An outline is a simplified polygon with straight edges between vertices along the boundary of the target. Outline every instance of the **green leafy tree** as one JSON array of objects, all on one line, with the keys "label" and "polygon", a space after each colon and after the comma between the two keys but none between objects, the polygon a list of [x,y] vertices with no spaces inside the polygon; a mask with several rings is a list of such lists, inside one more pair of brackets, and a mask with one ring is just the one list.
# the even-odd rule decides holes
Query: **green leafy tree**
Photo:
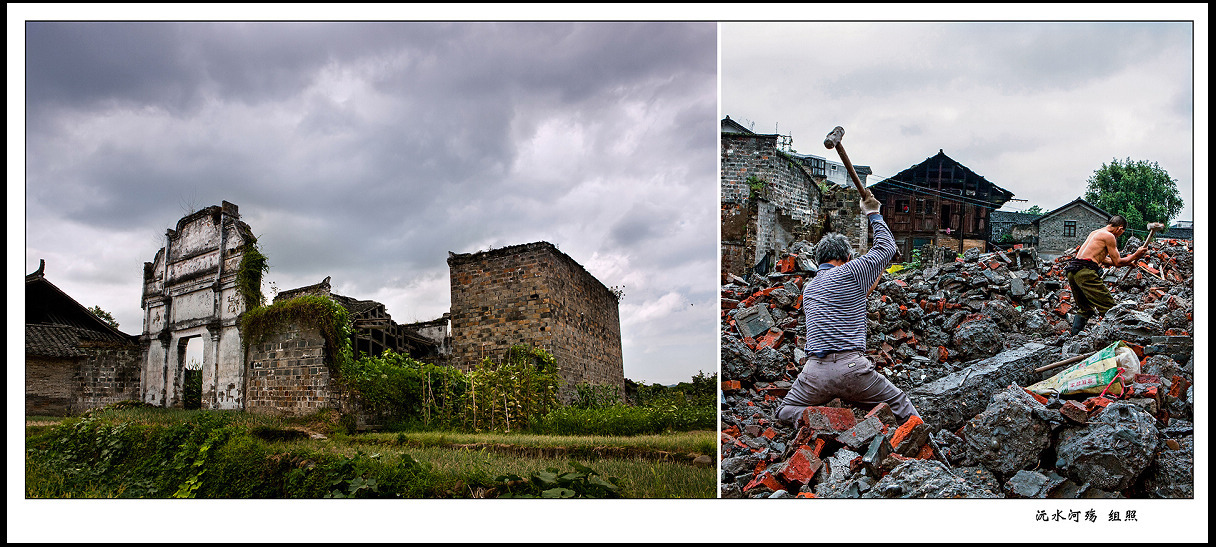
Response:
[{"label": "green leafy tree", "polygon": [[1122,215],[1127,221],[1128,231],[1143,232],[1147,223],[1158,222],[1166,224],[1183,209],[1184,203],[1177,187],[1177,181],[1156,163],[1142,160],[1133,161],[1129,158],[1123,161],[1115,159],[1109,164],[1104,164],[1089,178],[1085,199],[1112,214]]},{"label": "green leafy tree", "polygon": [[116,329],[119,329],[119,324],[115,318],[108,312],[95,305],[87,309],[95,316]]},{"label": "green leafy tree", "polygon": [[1046,212],[1038,205],[1034,205],[1023,212],[1026,214],[1041,215]]}]

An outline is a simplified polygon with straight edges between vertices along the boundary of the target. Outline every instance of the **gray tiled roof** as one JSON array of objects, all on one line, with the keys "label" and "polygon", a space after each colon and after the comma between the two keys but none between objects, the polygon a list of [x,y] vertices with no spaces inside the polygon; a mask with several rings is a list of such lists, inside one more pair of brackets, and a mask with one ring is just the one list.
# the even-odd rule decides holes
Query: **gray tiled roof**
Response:
[{"label": "gray tiled roof", "polygon": [[25,340],[26,354],[48,357],[79,357],[88,355],[78,347],[83,336],[87,337],[88,330],[66,325],[36,324],[27,324]]}]

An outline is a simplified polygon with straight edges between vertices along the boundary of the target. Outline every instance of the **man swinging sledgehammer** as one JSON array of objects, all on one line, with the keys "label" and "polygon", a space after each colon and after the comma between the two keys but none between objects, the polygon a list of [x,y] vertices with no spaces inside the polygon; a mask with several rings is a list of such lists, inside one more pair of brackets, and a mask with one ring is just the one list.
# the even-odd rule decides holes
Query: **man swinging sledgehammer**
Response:
[{"label": "man swinging sledgehammer", "polygon": [[[1101,278],[1102,265],[1121,267],[1131,265],[1146,253],[1148,240],[1131,255],[1121,258],[1117,249],[1117,238],[1126,231],[1126,220],[1121,215],[1115,215],[1109,219],[1107,226],[1091,232],[1080,248],[1075,258],[1069,261],[1064,268],[1077,309],[1072,321],[1071,335],[1076,335],[1084,328],[1095,311],[1100,315],[1105,314],[1116,302]],[[1154,223],[1149,225],[1151,239],[1152,232],[1164,226],[1159,223]]]}]

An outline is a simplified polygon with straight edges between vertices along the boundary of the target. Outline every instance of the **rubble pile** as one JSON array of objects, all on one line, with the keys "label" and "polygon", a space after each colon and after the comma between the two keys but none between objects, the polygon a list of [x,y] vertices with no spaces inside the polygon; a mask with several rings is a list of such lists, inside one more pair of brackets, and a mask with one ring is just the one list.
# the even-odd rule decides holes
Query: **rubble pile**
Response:
[{"label": "rubble pile", "polygon": [[[722,496],[728,497],[1188,497],[1192,495],[1193,323],[1193,249],[1188,241],[1160,240],[1133,266],[1107,269],[1103,274],[1118,304],[1076,336],[1069,336],[1069,314],[1075,305],[1062,267],[1072,256],[1042,260],[1033,248],[983,253],[971,249],[960,257],[946,249],[924,248],[925,263],[892,266],[880,279],[867,304],[867,351],[879,371],[907,393],[921,415],[899,425],[887,405],[859,409],[839,400],[806,411],[796,426],[776,422],[776,410],[806,360],[802,287],[815,273],[811,244],[799,241],[784,252],[772,274],[729,277],[722,288]],[[1045,398],[1023,389],[1064,369],[1034,372],[1034,368],[1097,351],[1121,339],[1135,350],[1141,368],[1119,398],[1110,394]],[[1142,244],[1132,238],[1125,254]]]}]

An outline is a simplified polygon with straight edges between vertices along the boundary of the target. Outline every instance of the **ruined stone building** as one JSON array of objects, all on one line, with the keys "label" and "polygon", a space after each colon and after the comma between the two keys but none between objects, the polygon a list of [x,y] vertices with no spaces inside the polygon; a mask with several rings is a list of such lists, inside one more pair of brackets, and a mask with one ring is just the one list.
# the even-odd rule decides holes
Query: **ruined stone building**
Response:
[{"label": "ruined stone building", "polygon": [[939,150],[938,154],[868,188],[883,205],[882,214],[892,232],[901,255],[910,258],[912,251],[928,244],[954,249],[961,253],[973,247],[985,253],[990,236],[989,214],[1004,205],[1015,194],[994,184]]},{"label": "ruined stone building", "polygon": [[[335,377],[329,364],[332,350],[318,329],[293,322],[259,343],[250,345],[247,356],[248,370],[246,409],[252,412],[294,415],[305,415],[327,408],[339,409],[348,408],[342,392],[333,383]],[[318,296],[330,299],[345,308],[352,325],[352,348],[355,358],[368,355],[376,357],[388,349],[428,363],[443,364],[450,349],[450,340],[446,335],[446,322],[443,318],[428,323],[431,328],[430,337],[419,334],[416,328],[397,324],[387,312],[384,304],[370,300],[361,300],[333,293],[328,276],[321,283],[279,292],[274,299],[275,304],[303,296]]]},{"label": "ruined stone building", "polygon": [[[243,259],[259,257],[251,227],[241,221],[237,205],[227,202],[183,216],[165,235],[164,245],[145,266],[142,292],[143,332],[138,338],[127,336],[103,323],[44,279],[42,269],[27,277],[27,413],[71,413],[121,400],[136,399],[158,406],[183,408],[186,379],[201,382],[201,408],[303,415],[325,408],[348,408],[344,393],[334,387],[329,346],[320,331],[295,320],[279,326],[266,339],[245,346],[239,324],[245,310],[260,304],[261,296],[241,287]],[[324,296],[345,308],[352,323],[352,346],[356,355],[378,355],[387,348],[425,362],[471,368],[485,356],[499,362],[510,345],[527,344],[547,350],[557,359],[568,392],[579,383],[610,385],[624,392],[618,296],[551,244],[540,242],[467,255],[451,254],[452,310],[438,319],[404,325],[394,322],[382,303],[334,294],[328,277],[320,283],[278,293],[275,303],[306,295]],[[201,355],[200,371],[188,370],[187,355]]]},{"label": "ruined stone building", "polygon": [[544,349],[556,357],[567,392],[580,383],[617,386],[623,396],[624,380],[618,302],[617,296],[576,262],[550,243],[543,241],[468,254],[449,253],[451,284],[451,308],[452,364],[467,371],[486,356],[498,362],[512,345],[525,344]]},{"label": "ruined stone building", "polygon": [[134,336],[123,333],[102,320],[45,278],[45,261],[41,261],[38,270],[26,276],[25,375],[25,411],[27,415],[62,415],[73,414],[119,401],[138,398],[140,386],[140,363],[142,352]]},{"label": "ruined stone building", "polygon": [[[767,272],[772,268],[780,252],[799,239],[815,242],[824,231],[844,233],[862,252],[868,247],[867,232],[857,204],[859,197],[842,165],[822,157],[783,150],[785,136],[754,133],[726,116],[721,123],[721,242],[722,272],[741,276],[752,271]],[[860,178],[871,172],[867,166],[854,166]],[[821,189],[820,183],[830,192],[826,196]]]},{"label": "ruined stone building", "polygon": [[236,285],[237,272],[247,247],[256,241],[249,226],[241,221],[237,206],[225,201],[220,206],[211,206],[181,218],[175,228],[165,231],[165,245],[157,253],[153,261],[144,264],[144,280],[141,303],[144,319],[140,342],[147,349],[142,365],[140,393],[141,400],[157,406],[178,407],[182,405],[183,382],[187,349],[193,343],[202,348],[202,409],[243,409],[244,358],[237,318],[249,306]]}]

